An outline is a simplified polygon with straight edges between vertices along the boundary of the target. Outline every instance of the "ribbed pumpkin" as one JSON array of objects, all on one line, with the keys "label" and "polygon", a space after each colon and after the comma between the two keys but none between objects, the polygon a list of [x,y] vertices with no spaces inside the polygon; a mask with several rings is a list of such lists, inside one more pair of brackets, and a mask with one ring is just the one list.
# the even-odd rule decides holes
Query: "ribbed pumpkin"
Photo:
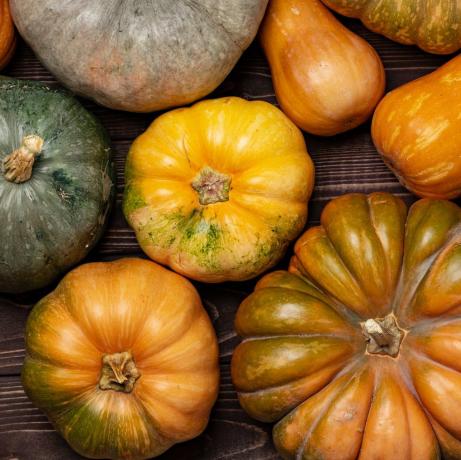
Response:
[{"label": "ribbed pumpkin", "polygon": [[219,377],[217,340],[213,328],[196,291],[187,280],[149,261],[138,259],[122,259],[114,262],[85,264],[70,272],[54,291],[37,304],[28,318],[26,333],[27,354],[22,373],[23,384],[28,397],[46,413],[57,430],[77,452],[89,458],[144,459],[159,455],[174,444],[198,436],[206,426],[211,408],[217,395]]},{"label": "ribbed pumpkin", "polygon": [[0,70],[6,66],[10,60],[13,54],[15,49],[16,41],[15,32],[13,22],[10,13],[9,4],[9,0],[0,0]]},{"label": "ribbed pumpkin", "polygon": [[385,193],[375,193],[368,196],[359,194],[346,195],[330,202],[322,213],[321,226],[309,229],[297,242],[289,272],[276,272],[263,278],[237,311],[236,330],[244,339],[233,354],[232,375],[243,408],[252,416],[263,421],[279,421],[273,431],[274,443],[285,459],[362,460],[380,459],[416,460],[461,459],[461,416],[457,409],[461,400],[461,210],[452,202],[423,199],[415,203],[409,211],[400,199]]},{"label": "ribbed pumpkin", "polygon": [[147,131],[135,140],[129,152],[126,165],[126,185],[123,203],[124,214],[133,229],[142,248],[153,260],[166,265],[191,278],[206,282],[247,279],[255,276],[275,264],[282,256],[289,242],[299,234],[304,226],[307,214],[307,203],[313,188],[314,170],[301,132],[281,111],[269,103],[231,97],[200,102],[189,108],[175,110],[158,117]]},{"label": "ribbed pumpkin", "polygon": [[355,128],[369,118],[383,94],[385,86],[385,73],[381,60],[373,48],[364,40],[342,25],[319,0],[271,0],[261,30],[261,42],[269,62],[276,96],[284,112],[303,130],[317,135],[330,136]]},{"label": "ribbed pumpkin", "polygon": [[365,26],[372,30],[400,43],[411,45],[416,44],[425,51],[438,54],[450,54],[461,48],[461,3],[457,0],[321,0],[327,5],[339,13],[348,16],[361,19]]},{"label": "ribbed pumpkin", "polygon": [[139,112],[148,112],[187,104],[203,97],[215,89],[226,77],[255,36],[266,7],[268,0],[85,0],[10,0],[14,21],[20,33],[46,67],[65,85],[76,93],[93,99],[111,108]]},{"label": "ribbed pumpkin", "polygon": [[436,198],[451,199],[461,195],[461,120],[459,108],[461,104],[461,56],[458,56],[434,72],[398,88],[387,95],[379,105],[374,116],[372,126],[372,136],[376,147],[386,163],[397,176],[401,183],[419,196]]},{"label": "ribbed pumpkin", "polygon": [[113,167],[108,137],[100,124],[76,99],[66,92],[52,89],[39,83],[0,78],[0,292],[22,292],[42,287],[50,283],[61,273],[85,257],[101,236],[110,208],[113,195]]}]

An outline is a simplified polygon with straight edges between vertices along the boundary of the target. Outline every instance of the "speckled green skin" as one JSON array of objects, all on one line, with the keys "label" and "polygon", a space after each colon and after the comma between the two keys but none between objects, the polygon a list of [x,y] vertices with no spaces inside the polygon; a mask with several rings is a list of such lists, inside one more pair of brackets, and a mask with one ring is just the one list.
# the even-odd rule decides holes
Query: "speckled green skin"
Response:
[{"label": "speckled green skin", "polygon": [[35,133],[45,140],[42,152],[35,161],[31,179],[23,184],[8,182],[0,172],[0,292],[19,293],[42,287],[50,283],[63,272],[83,259],[101,236],[111,205],[114,189],[114,173],[108,136],[97,120],[70,94],[35,82],[22,81],[0,77],[0,161],[20,146],[23,136]]},{"label": "speckled green skin", "polygon": [[416,44],[425,51],[438,54],[449,54],[461,49],[461,3],[457,0],[322,0],[327,6],[344,15],[361,19],[366,27],[391,39],[404,44]]}]

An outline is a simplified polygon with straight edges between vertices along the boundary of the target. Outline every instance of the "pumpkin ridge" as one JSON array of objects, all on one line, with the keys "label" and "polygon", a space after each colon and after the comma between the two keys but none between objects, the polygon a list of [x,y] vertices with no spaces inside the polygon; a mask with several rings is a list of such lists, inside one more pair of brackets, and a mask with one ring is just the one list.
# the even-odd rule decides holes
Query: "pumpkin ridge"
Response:
[{"label": "pumpkin ridge", "polygon": [[[286,416],[297,409],[297,407],[308,399],[321,391],[330,384],[337,378],[338,378],[347,371],[347,370],[360,355],[357,354],[350,357],[344,362],[342,366],[339,365],[341,360],[340,358],[333,360],[328,364],[328,368],[335,367],[337,366],[338,368],[333,377],[322,387],[290,411],[284,416],[279,420],[281,420]],[[273,390],[291,386],[292,383],[296,383],[316,374],[320,372],[323,369],[317,369],[311,373],[285,383],[277,384],[262,388],[254,390],[244,391],[239,391],[238,394],[245,395],[264,394],[265,392],[269,392]]]},{"label": "pumpkin ridge", "polygon": [[[367,195],[366,200],[370,222],[375,234],[377,241],[379,241],[380,246],[386,266],[387,277],[388,285],[392,287],[391,267],[390,269],[389,262],[385,249],[379,233],[377,229],[376,221],[376,217],[370,202],[371,195]],[[386,308],[390,311],[393,299],[392,294],[389,298],[389,301]],[[402,253],[402,257],[400,261],[400,271],[403,263],[403,251]]]},{"label": "pumpkin ridge", "polygon": [[[424,351],[418,350],[413,347],[408,346],[407,349],[407,353],[417,357],[422,361],[430,362],[443,369],[445,369],[460,375],[461,377],[461,371],[437,360],[437,359],[433,358],[425,353]],[[413,381],[412,377],[410,376],[411,380]],[[417,394],[417,390],[415,389],[415,390]]]},{"label": "pumpkin ridge", "polygon": [[[323,289],[316,281],[312,279],[305,269],[300,258],[295,254],[290,262],[289,273],[302,279],[307,280],[306,284],[311,284],[322,294],[327,297],[329,301],[328,305],[332,308],[343,318],[353,324],[358,324],[363,317],[360,313],[350,308],[328,291]],[[296,271],[299,267],[294,268],[293,258],[298,259],[296,263],[300,264],[303,271]],[[304,290],[299,292],[305,292]],[[318,299],[324,301],[320,298]]]},{"label": "pumpkin ridge", "polygon": [[[329,245],[334,251],[338,259],[341,263],[345,271],[350,277],[353,282],[359,290],[363,297],[366,298],[366,296],[363,288],[341,255],[336,248],[328,235],[327,231],[323,225],[321,225]],[[371,317],[373,316],[369,306],[365,305],[363,306],[364,312],[356,311],[347,305],[343,305],[347,308],[345,309],[352,311],[359,317]],[[326,291],[328,295],[333,298],[341,305],[344,303],[337,299],[335,295],[329,291]],[[303,264],[302,260],[303,259],[299,258],[302,266]]]},{"label": "pumpkin ridge", "polygon": [[[402,319],[403,314],[407,314],[408,310],[411,306],[420,287],[424,280],[429,274],[433,264],[441,254],[453,241],[457,236],[456,231],[461,229],[461,222],[451,227],[443,244],[433,252],[427,256],[425,260],[419,263],[416,272],[412,272],[413,277],[405,279],[406,275],[406,261],[407,233],[404,237],[404,257],[402,263],[399,279],[395,290],[392,308],[396,315]],[[427,208],[424,214],[417,221],[414,225],[417,228],[430,218],[430,208]],[[412,292],[408,291],[407,285],[413,285]],[[431,201],[427,199],[424,199],[419,201]],[[409,212],[408,216],[407,220],[411,217]],[[415,233],[413,239],[418,237]],[[449,234],[453,232],[453,236]]]},{"label": "pumpkin ridge", "polygon": [[[350,378],[345,381],[331,397],[327,404],[325,404],[316,419],[314,423],[311,424],[304,437],[298,449],[296,458],[302,459],[304,451],[307,445],[312,434],[335,401],[361,371],[356,369],[351,373]],[[346,369],[343,369],[343,375],[337,374],[333,380],[324,387],[325,388],[346,373]],[[320,394],[322,390],[316,394]],[[296,411],[297,407],[293,410]]]}]

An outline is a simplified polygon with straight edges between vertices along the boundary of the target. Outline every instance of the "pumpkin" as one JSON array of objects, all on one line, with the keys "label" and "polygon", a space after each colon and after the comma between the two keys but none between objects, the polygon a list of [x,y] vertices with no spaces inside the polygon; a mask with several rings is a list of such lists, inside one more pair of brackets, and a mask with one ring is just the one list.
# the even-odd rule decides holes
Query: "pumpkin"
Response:
[{"label": "pumpkin", "polygon": [[427,52],[439,54],[450,54],[461,48],[461,5],[458,0],[384,0],[377,2],[373,0],[321,0],[327,5],[338,13],[351,17],[361,19],[365,26],[374,31],[400,43],[410,45],[415,44]]},{"label": "pumpkin", "polygon": [[139,112],[148,112],[188,104],[210,93],[223,81],[255,36],[268,0],[177,0],[173,2],[169,0],[123,0],[115,2],[111,0],[76,0],[64,2],[60,0],[10,0],[13,17],[20,34],[33,49],[43,64],[65,85],[76,93],[90,98],[110,108]]},{"label": "pumpkin", "polygon": [[271,0],[261,31],[261,42],[270,65],[276,97],[284,112],[303,130],[317,135],[330,136],[355,128],[369,118],[383,94],[385,86],[385,73],[381,60],[375,51],[367,42],[344,27],[322,4],[319,0]]},{"label": "pumpkin", "polygon": [[60,274],[84,258],[100,237],[107,219],[113,195],[113,167],[108,137],[99,122],[68,93],[50,88],[39,83],[0,78],[0,241],[0,292],[22,292],[42,287],[50,283]]},{"label": "pumpkin", "polygon": [[313,188],[313,166],[301,133],[280,110],[268,103],[260,101],[250,102],[234,97],[203,101],[190,108],[176,109],[157,118],[145,133],[136,139],[130,149],[126,164],[126,186],[123,201],[123,209],[127,220],[136,233],[139,244],[149,257],[193,279],[206,282],[217,282],[252,278],[276,263],[282,256],[287,246],[303,229],[307,214],[307,203]]},{"label": "pumpkin", "polygon": [[251,416],[266,422],[278,421],[273,430],[274,442],[282,457],[288,459],[352,460],[357,459],[430,460],[442,458],[461,459],[461,417],[455,409],[461,405],[461,209],[449,201],[424,199],[417,202],[408,211],[403,201],[387,193],[375,193],[370,195],[354,194],[342,196],[330,202],[323,211],[320,226],[309,229],[297,242],[289,270],[272,273],[261,280],[252,294],[239,306],[235,323],[237,331],[244,339],[234,352],[232,363],[232,375],[242,406]]},{"label": "pumpkin", "polygon": [[151,262],[139,259],[123,259],[113,262],[82,265],[65,276],[56,289],[37,304],[28,318],[26,330],[26,357],[22,372],[22,380],[26,393],[35,405],[44,410],[55,427],[75,451],[88,458],[143,459],[159,455],[174,444],[198,436],[206,426],[211,408],[217,396],[219,376],[217,340],[213,328],[194,287],[185,279]]},{"label": "pumpkin", "polygon": [[9,4],[9,0],[0,0],[0,70],[6,66],[10,60],[14,52],[16,44],[16,40],[13,22],[10,13]]},{"label": "pumpkin", "polygon": [[413,192],[422,197],[450,199],[461,195],[461,118],[459,114],[459,106],[461,102],[461,56],[458,56],[434,72],[400,87],[386,95],[376,110],[372,125],[372,137],[376,147],[386,163],[397,176],[401,183]]}]

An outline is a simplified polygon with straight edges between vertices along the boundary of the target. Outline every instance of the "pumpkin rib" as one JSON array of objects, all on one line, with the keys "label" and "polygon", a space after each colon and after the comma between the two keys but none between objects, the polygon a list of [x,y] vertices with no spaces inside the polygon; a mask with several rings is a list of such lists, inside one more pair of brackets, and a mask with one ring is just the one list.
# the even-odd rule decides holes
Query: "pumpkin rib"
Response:
[{"label": "pumpkin rib", "polygon": [[[368,195],[366,200],[368,208],[369,219],[372,227],[376,236],[377,241],[379,241],[380,246],[386,266],[387,278],[388,286],[393,286],[395,288],[392,281],[391,268],[389,265],[389,261],[386,255],[386,251],[382,240],[377,228],[376,217],[370,201],[371,201],[372,196]],[[392,296],[389,300],[389,304],[387,305],[387,309],[391,311],[392,303]],[[400,267],[399,274],[402,268],[403,262],[403,250],[402,252],[402,256],[399,267]]]},{"label": "pumpkin rib", "polygon": [[[285,388],[289,388],[293,384],[295,384],[322,371],[323,369],[318,369],[311,373],[312,374],[307,374],[295,380],[293,380],[287,383],[278,384],[254,390],[244,391],[239,391],[238,394],[241,395],[258,395],[266,393],[275,390]],[[318,392],[320,391],[342,375],[348,367],[353,364],[353,361],[357,359],[356,356],[352,356],[345,361],[343,361],[339,358],[335,361],[328,364],[328,368],[335,368],[339,366],[338,370],[330,380],[317,391]],[[296,411],[296,408],[292,409]],[[308,398],[304,399],[307,400]]]},{"label": "pumpkin rib", "polygon": [[[438,385],[434,385],[441,382],[434,382],[433,379],[434,375],[432,375],[429,383],[426,377],[421,384],[420,379],[414,378],[415,388],[420,399],[424,405],[425,410],[431,418],[433,418],[449,433],[454,437],[459,440],[461,436],[460,432],[456,433],[453,427],[446,426],[447,420],[454,421],[447,413],[443,414],[445,417],[445,421],[439,419],[441,414],[434,414],[434,408],[428,407],[428,399],[430,398],[433,402],[435,398],[440,398],[440,394],[432,394],[429,398],[422,395],[424,389],[422,385],[425,384],[426,387],[431,387],[431,390],[438,389]],[[425,355],[415,364],[416,359],[411,362],[411,371],[413,375],[418,371],[415,365],[417,365],[420,371],[422,363],[432,363],[432,374],[438,374],[442,370],[446,371],[451,375],[456,376],[459,382],[461,379],[461,372],[438,362]],[[441,379],[442,380],[446,379],[442,374]],[[450,385],[450,390],[453,389],[453,385]],[[450,392],[450,397],[454,394]],[[447,412],[451,411],[447,408]],[[413,354],[417,355],[417,353],[413,353],[412,349]]]},{"label": "pumpkin rib", "polygon": [[[302,458],[302,457],[313,431],[314,431],[323,418],[335,401],[344,390],[352,382],[356,375],[355,371],[351,373],[350,378],[343,383],[338,389],[335,394],[333,394],[327,404],[324,404],[322,409],[314,422],[310,426],[305,435],[302,442],[300,444],[297,453],[297,457]],[[329,385],[333,384],[337,379],[341,378],[341,375],[337,375]],[[343,370],[343,375],[345,375],[347,371]],[[320,396],[321,392],[318,393]],[[294,409],[295,411],[298,409]]]},{"label": "pumpkin rib", "polygon": [[[461,378],[461,370],[457,369],[439,361],[428,355],[422,351],[413,349],[409,350],[411,351],[407,351],[407,353],[419,358],[421,361],[425,361],[430,362],[441,368],[460,375]],[[417,391],[416,388],[415,391]]]},{"label": "pumpkin rib", "polygon": [[[363,289],[363,288],[347,264],[343,259],[337,249],[332,242],[323,226],[322,227],[323,231],[329,245],[333,251],[338,261],[341,265],[344,271],[352,282],[356,285],[355,287],[359,289],[359,293],[363,298],[367,298]],[[346,304],[345,303],[346,310],[347,308],[355,312],[358,317],[362,318],[367,317],[371,317],[372,315],[369,309],[368,305],[364,306],[364,311],[362,312],[357,311]],[[340,299],[328,290],[327,291],[330,296],[334,298],[340,304],[344,304]],[[302,258],[298,256],[300,263],[304,266]],[[300,252],[295,249],[295,253]],[[297,245],[300,240],[298,240]]]},{"label": "pumpkin rib", "polygon": [[[406,280],[405,265],[405,259],[403,262],[399,281],[394,298],[393,310],[400,315],[404,313],[407,314],[414,301],[418,290],[428,275],[429,275],[433,265],[445,249],[454,241],[451,240],[457,237],[454,235],[450,238],[449,233],[446,240],[419,265],[418,273],[414,275],[411,284],[407,278]],[[418,226],[422,226],[423,222],[431,217],[427,213],[414,225]],[[412,287],[412,293],[407,289],[406,291],[402,289],[402,284],[411,285]],[[461,222],[459,225],[461,230]],[[405,236],[405,244],[407,240]]]},{"label": "pumpkin rib", "polygon": [[[347,319],[352,323],[359,323],[363,319],[361,315],[356,311],[351,309],[344,303],[339,299],[326,290],[324,291],[320,284],[315,281],[306,270],[302,262],[300,257],[296,256],[296,244],[295,247],[295,254],[290,261],[289,272],[303,278],[307,279],[313,285],[322,293],[324,292],[330,301],[329,305],[333,307],[338,314]],[[299,268],[302,271],[298,272]]]}]

